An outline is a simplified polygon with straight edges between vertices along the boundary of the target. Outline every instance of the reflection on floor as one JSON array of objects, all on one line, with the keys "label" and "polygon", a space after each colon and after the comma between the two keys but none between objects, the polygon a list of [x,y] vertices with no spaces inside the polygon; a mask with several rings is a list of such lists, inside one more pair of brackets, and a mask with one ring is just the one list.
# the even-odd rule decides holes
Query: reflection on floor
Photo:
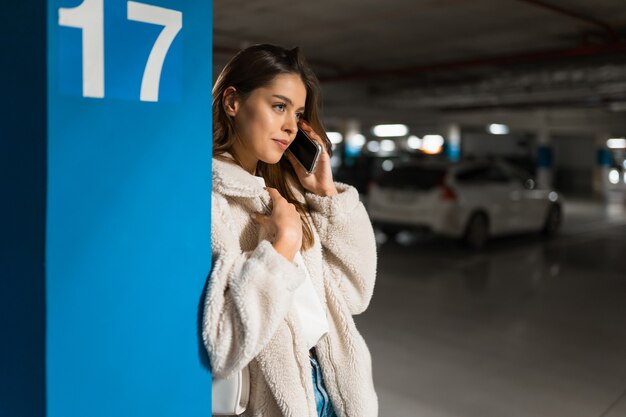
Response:
[{"label": "reflection on floor", "polygon": [[399,235],[400,242],[385,242],[379,249],[378,281],[370,309],[355,319],[372,352],[375,379],[382,417],[626,417],[626,211],[622,204],[609,206],[591,202],[571,202],[565,208],[566,219],[562,232],[552,241],[529,235],[494,240],[480,253],[465,250],[455,242],[427,236]]}]

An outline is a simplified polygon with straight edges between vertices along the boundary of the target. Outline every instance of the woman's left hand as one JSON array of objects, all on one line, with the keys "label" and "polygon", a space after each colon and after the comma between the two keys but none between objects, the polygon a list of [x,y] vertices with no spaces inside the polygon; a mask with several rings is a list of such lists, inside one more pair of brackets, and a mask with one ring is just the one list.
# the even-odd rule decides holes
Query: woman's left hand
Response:
[{"label": "woman's left hand", "polygon": [[333,180],[330,161],[330,157],[326,150],[326,145],[319,135],[304,121],[300,120],[299,126],[310,138],[322,145],[322,151],[313,172],[309,175],[306,171],[288,150],[285,154],[292,165],[303,187],[310,192],[323,196],[331,196],[338,193]]}]

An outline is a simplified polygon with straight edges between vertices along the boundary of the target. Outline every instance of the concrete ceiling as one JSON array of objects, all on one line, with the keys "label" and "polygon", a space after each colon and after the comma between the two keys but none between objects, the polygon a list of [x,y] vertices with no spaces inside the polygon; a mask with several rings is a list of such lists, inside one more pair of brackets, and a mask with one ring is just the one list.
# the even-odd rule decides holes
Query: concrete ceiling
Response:
[{"label": "concrete ceiling", "polygon": [[331,122],[336,118],[354,117],[366,124],[382,121],[406,121],[409,117],[414,125],[434,124],[465,114],[515,113],[544,111],[553,114],[577,110],[602,115],[598,118],[619,126],[626,116],[626,0],[621,0],[322,0],[307,2],[276,0],[252,1],[214,0],[214,69],[215,75],[238,48],[257,43],[273,43],[287,47],[301,46],[322,82],[325,113]]}]

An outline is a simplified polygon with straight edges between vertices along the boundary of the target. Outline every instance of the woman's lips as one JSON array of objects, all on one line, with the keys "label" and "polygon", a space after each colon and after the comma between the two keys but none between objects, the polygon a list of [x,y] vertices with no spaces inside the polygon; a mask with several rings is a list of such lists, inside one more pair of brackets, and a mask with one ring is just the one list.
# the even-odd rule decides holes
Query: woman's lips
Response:
[{"label": "woman's lips", "polygon": [[288,148],[289,144],[290,143],[286,140],[283,140],[273,139],[278,145],[282,150],[286,150]]}]

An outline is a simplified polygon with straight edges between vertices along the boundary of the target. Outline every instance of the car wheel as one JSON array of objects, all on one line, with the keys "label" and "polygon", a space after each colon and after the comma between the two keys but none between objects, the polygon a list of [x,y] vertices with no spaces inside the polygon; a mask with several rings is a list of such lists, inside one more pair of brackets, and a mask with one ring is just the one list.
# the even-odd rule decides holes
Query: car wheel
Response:
[{"label": "car wheel", "polygon": [[489,238],[488,221],[486,215],[482,213],[473,214],[467,223],[463,240],[465,245],[473,249],[481,249],[485,245]]},{"label": "car wheel", "polygon": [[542,232],[547,236],[553,236],[559,230],[562,220],[560,207],[557,205],[551,205],[548,211]]}]

